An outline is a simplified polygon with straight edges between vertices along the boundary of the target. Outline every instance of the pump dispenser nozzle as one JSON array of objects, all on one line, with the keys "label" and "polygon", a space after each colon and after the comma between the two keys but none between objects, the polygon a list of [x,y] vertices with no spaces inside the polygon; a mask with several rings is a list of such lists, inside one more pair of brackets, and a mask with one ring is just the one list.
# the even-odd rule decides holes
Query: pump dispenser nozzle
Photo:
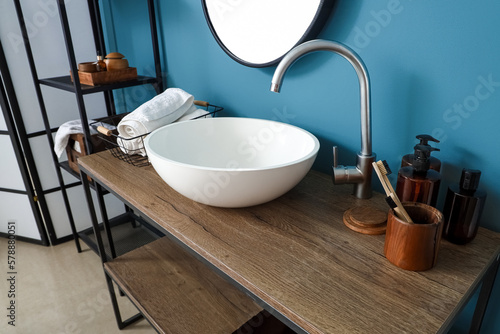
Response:
[{"label": "pump dispenser nozzle", "polygon": [[420,134],[422,135],[417,135],[416,138],[420,140],[420,145],[428,145],[428,142],[431,141],[437,143],[441,142],[430,135],[424,134]]},{"label": "pump dispenser nozzle", "polygon": [[469,169],[465,168],[462,171],[461,178],[459,184],[459,186],[461,190],[474,192],[478,187],[481,174],[480,170]]},{"label": "pump dispenser nozzle", "polygon": [[[424,134],[420,134],[415,137],[421,142],[417,145],[428,147],[432,150],[437,150],[432,147],[427,143],[432,142],[439,143],[440,141],[430,135]],[[403,156],[401,163],[401,167],[411,166],[413,163],[415,157],[413,153],[411,154],[407,154]],[[430,168],[438,172],[440,171],[441,161],[431,155],[430,160]]]}]

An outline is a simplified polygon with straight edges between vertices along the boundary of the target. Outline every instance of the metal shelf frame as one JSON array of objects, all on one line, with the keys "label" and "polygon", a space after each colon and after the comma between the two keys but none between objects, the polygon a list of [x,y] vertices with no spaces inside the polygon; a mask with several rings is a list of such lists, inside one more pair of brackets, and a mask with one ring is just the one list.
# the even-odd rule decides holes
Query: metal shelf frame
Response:
[{"label": "metal shelf frame", "polygon": [[[82,124],[88,124],[87,112],[83,96],[86,94],[103,93],[108,117],[116,114],[112,90],[141,85],[151,84],[158,95],[163,91],[163,82],[160,59],[154,0],[146,0],[148,8],[152,42],[152,46],[156,77],[139,76],[136,80],[115,83],[107,85],[89,86],[81,84],[78,75],[74,76],[73,80],[68,76],[39,79],[20,1],[14,0],[16,12],[21,30],[34,86],[47,137],[50,147],[54,147],[52,133],[55,129],[51,129],[48,115],[41,87],[43,85],[73,93],[76,99],[80,119]],[[81,184],[80,175],[70,170],[65,162],[60,162],[54,151],[51,150],[54,165],[60,189],[51,189],[51,191],[61,190],[63,200],[75,245],[78,252],[82,251],[80,243],[80,235],[76,228],[70,201],[66,189],[75,186],[76,183],[66,184],[63,178],[62,170],[69,172],[79,180],[78,184]],[[77,73],[77,65],[65,0],[56,0],[71,73]],[[99,0],[87,0],[96,52],[102,55],[106,55]],[[95,187],[103,221],[109,223],[106,207],[104,201],[104,193],[101,188]],[[83,127],[86,150],[90,154],[94,152],[90,139],[90,131],[88,127]],[[106,230],[106,234],[110,242],[111,256],[116,256],[110,230]],[[126,212],[131,211],[126,206]],[[58,240],[51,240],[54,244]],[[91,244],[91,248],[96,246]]]}]

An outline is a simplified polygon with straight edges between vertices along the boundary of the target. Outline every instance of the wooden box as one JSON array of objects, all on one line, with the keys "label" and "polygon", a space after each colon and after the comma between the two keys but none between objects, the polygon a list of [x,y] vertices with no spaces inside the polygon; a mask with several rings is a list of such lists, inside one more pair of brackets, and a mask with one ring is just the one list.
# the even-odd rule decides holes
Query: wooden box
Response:
[{"label": "wooden box", "polygon": [[[66,151],[70,168],[77,173],[80,173],[79,169],[77,159],[88,154],[85,144],[84,136],[81,132],[77,134],[71,134],[68,143],[66,147]],[[91,135],[91,142],[93,147],[94,153],[102,151],[106,149],[105,144],[99,137],[97,134],[95,135]]]},{"label": "wooden box", "polygon": [[[84,72],[80,71],[78,72],[80,81],[81,84],[94,86],[97,85],[110,84],[118,82],[132,80],[137,78],[137,69],[134,67],[130,67],[125,69],[119,70],[108,71],[96,72]],[[73,81],[73,77],[71,76],[71,77]]]}]

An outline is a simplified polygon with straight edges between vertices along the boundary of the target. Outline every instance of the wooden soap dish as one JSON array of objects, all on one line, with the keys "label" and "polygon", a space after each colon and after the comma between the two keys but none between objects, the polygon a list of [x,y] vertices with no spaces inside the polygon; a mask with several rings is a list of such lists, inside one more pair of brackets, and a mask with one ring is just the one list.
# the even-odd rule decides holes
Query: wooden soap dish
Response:
[{"label": "wooden soap dish", "polygon": [[343,221],[346,226],[352,230],[363,234],[374,235],[383,234],[386,232],[387,222],[387,213],[381,210],[368,206],[359,206],[346,210],[343,216]]}]

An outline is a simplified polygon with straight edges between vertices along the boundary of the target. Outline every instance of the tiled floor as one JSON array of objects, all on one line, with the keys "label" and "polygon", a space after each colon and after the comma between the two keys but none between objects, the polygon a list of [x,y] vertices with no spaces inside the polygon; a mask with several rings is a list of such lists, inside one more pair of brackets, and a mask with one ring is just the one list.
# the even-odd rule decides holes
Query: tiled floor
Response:
[{"label": "tiled floor", "polygon": [[[15,286],[15,302],[16,310],[15,327],[8,324],[9,320],[7,307],[12,299],[8,295],[10,287],[8,261],[8,246],[7,239],[0,237],[0,311],[0,333],[5,334],[15,333],[24,334],[36,333],[41,334],[101,334],[124,333],[129,334],[156,333],[146,320],[141,320],[121,331],[117,327],[99,257],[83,244],[83,253],[77,253],[75,245],[73,241],[52,247],[47,247],[16,241],[15,268],[16,275]],[[126,297],[119,297],[120,308],[124,319],[138,312]]]}]

